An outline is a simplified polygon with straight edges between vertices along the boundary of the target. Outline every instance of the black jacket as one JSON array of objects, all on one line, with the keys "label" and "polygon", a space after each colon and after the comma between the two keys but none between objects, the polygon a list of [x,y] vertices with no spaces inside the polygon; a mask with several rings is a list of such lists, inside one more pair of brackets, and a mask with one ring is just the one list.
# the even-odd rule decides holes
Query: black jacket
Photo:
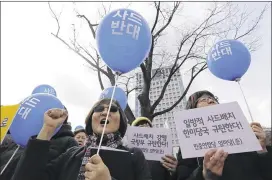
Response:
[{"label": "black jacket", "polygon": [[[222,176],[217,180],[272,180],[272,173],[271,169],[272,165],[272,151],[271,147],[267,147],[268,152],[264,154],[259,154],[256,152],[250,152],[234,154],[229,154],[225,162]],[[177,180],[204,180],[202,175],[203,165],[203,158],[196,158],[182,159],[181,153],[179,151],[178,158],[178,165],[177,170],[175,175]]]},{"label": "black jacket", "polygon": [[[50,142],[50,147],[49,152],[48,161],[50,161],[57,158],[57,157],[63,153],[68,149],[75,146],[78,146],[77,142],[74,140],[73,136],[74,136],[72,131],[71,130],[71,126],[67,124],[64,124],[60,129],[52,138]],[[13,175],[18,162],[19,162],[21,156],[24,151],[24,148],[20,148],[17,152],[8,166],[0,177],[1,180],[10,180]],[[6,152],[1,152],[1,170],[3,169],[5,165],[16,149],[18,147],[17,144],[10,139],[12,143],[10,143],[4,146],[8,146],[5,151]],[[3,146],[2,149],[4,148]]]},{"label": "black jacket", "polygon": [[[30,140],[26,149],[19,162],[14,175],[12,179],[15,180],[76,180],[78,176],[79,170],[81,166],[83,155],[84,157],[84,147],[75,147],[71,148],[64,153],[56,159],[48,163],[47,161],[49,154],[49,141],[37,140]],[[149,170],[148,165],[141,150],[135,148],[128,150],[133,153],[133,160],[136,178],[135,180],[151,180],[151,178]],[[122,146],[118,149],[127,149]]]},{"label": "black jacket", "polygon": [[74,138],[74,135],[72,131],[71,130],[71,126],[67,124],[64,124],[56,134],[51,138],[50,143],[50,152],[49,159],[52,160],[56,158],[63,153],[68,149],[75,146],[78,146],[78,144]]},{"label": "black jacket", "polygon": [[[16,150],[18,146],[12,139],[10,134],[7,134],[3,142],[0,147],[0,167],[1,173],[4,168],[6,164],[12,156]],[[24,150],[24,148],[20,147],[9,164],[6,168],[4,172],[0,175],[0,179],[3,180],[10,180],[13,174],[20,157]]]},{"label": "black jacket", "polygon": [[148,161],[148,163],[151,174],[153,180],[170,180],[171,178],[170,172],[165,168],[163,167],[159,161]]}]

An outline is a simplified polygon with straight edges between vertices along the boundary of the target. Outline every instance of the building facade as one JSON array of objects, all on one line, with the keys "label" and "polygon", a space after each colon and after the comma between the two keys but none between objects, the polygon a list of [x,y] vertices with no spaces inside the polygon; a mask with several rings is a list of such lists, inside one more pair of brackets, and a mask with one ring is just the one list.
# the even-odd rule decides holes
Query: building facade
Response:
[{"label": "building facade", "polygon": [[[168,85],[162,100],[158,106],[156,107],[155,112],[159,112],[172,106],[182,95],[184,91],[183,81],[181,75],[178,70],[172,77],[170,82]],[[178,138],[176,130],[176,127],[173,114],[176,110],[180,110],[185,109],[186,104],[186,100],[184,97],[183,100],[172,110],[164,114],[158,116],[154,118],[152,123],[154,128],[160,128],[165,127],[171,129],[172,135],[172,140],[173,146],[179,146]],[[164,67],[159,70],[156,74],[152,81],[149,97],[152,105],[158,98],[161,92],[163,87],[166,82],[171,69],[171,67]],[[137,98],[140,93],[141,93],[141,89],[136,90],[135,109],[135,117],[141,116],[141,111],[140,104]],[[136,74],[136,87],[143,87],[143,77],[141,72]],[[154,69],[152,72],[152,78],[155,73],[158,69]]]}]

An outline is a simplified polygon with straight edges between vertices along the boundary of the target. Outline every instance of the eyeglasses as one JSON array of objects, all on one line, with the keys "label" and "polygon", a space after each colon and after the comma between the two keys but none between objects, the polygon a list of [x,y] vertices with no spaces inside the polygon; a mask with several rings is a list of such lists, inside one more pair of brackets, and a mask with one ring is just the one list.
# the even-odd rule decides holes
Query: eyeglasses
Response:
[{"label": "eyeglasses", "polygon": [[202,102],[200,103],[205,102],[209,102],[207,101],[211,100],[215,102],[217,102],[217,98],[209,97],[202,97],[204,98],[199,98],[197,101],[197,103]]},{"label": "eyeglasses", "polygon": [[[103,112],[106,107],[103,106],[103,105],[99,105],[94,108],[94,112]],[[116,106],[111,106],[110,108],[110,112],[116,112],[120,109]],[[109,108],[108,106],[107,108]]]}]

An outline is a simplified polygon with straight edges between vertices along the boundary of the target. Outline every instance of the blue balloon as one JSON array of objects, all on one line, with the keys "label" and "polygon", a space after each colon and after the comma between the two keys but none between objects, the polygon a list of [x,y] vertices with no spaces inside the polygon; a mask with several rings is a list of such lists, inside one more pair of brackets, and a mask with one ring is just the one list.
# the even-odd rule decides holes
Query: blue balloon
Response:
[{"label": "blue balloon", "polygon": [[207,63],[208,67],[213,74],[219,78],[226,80],[233,81],[234,81],[239,78],[240,78],[245,74],[249,67],[251,62],[251,57],[250,53],[244,44],[236,40],[223,40],[218,42],[211,48],[211,49],[208,54],[207,61]]},{"label": "blue balloon", "polygon": [[104,62],[110,67],[113,71],[121,73],[126,73],[138,67],[145,60],[149,53],[151,47],[152,37],[150,29],[145,19],[138,13],[132,10],[128,9],[118,9],[106,15],[98,27],[96,35],[96,40],[99,53]]},{"label": "blue balloon", "polygon": [[[113,99],[117,101],[120,105],[123,110],[125,110],[125,109],[127,105],[127,98],[126,94],[121,88],[117,87],[116,87]],[[103,99],[108,98],[110,99],[112,96],[113,91],[114,87],[108,87],[110,88],[106,88],[102,93],[103,94],[101,94],[99,99]]]},{"label": "blue balloon", "polygon": [[[33,136],[38,135],[43,125],[44,119],[44,113],[48,110],[52,108],[57,108],[64,109],[64,107],[59,99],[52,95],[46,94],[35,94],[28,97],[22,102],[20,103],[20,107],[17,112],[10,128],[10,132],[13,140],[18,144],[21,146],[25,147],[30,137]],[[60,128],[60,127],[54,132],[57,133]]]},{"label": "blue balloon", "polygon": [[56,96],[57,96],[55,89],[49,85],[43,84],[44,85],[40,85],[35,88],[32,93],[32,94],[43,93],[50,94]]}]

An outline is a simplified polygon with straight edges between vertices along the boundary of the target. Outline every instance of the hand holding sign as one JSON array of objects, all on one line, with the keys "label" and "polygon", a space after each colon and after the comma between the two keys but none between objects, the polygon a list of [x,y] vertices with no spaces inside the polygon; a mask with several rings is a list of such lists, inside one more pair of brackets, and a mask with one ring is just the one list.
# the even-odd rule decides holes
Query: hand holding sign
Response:
[{"label": "hand holding sign", "polygon": [[203,162],[203,177],[208,180],[209,179],[216,179],[211,176],[217,175],[215,176],[221,176],[223,171],[225,159],[227,158],[228,154],[221,149],[214,149],[210,150],[206,153],[205,154]]},{"label": "hand holding sign", "polygon": [[164,167],[168,170],[172,172],[173,172],[175,171],[178,164],[177,160],[174,156],[170,155],[166,155],[163,157],[162,158],[163,161],[161,162],[163,167]]},{"label": "hand holding sign", "polygon": [[259,141],[261,146],[265,152],[266,150],[266,134],[260,124],[261,123],[254,122],[250,124],[250,125],[252,129]]}]

